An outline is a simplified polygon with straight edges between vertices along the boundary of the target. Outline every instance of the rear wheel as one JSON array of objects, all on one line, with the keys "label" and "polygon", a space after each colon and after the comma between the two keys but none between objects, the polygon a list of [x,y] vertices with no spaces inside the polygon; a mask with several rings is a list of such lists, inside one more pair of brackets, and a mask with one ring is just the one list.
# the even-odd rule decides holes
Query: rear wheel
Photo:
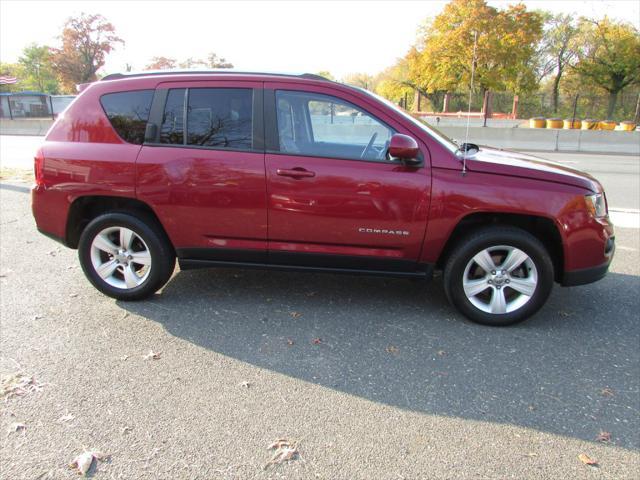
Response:
[{"label": "rear wheel", "polygon": [[168,280],[173,272],[175,264],[175,256],[172,248],[165,236],[152,219],[127,213],[110,213],[99,216],[89,223],[81,235],[78,247],[78,253],[81,265],[86,276],[97,289],[108,296],[123,300],[136,300],[150,296],[163,286]]},{"label": "rear wheel", "polygon": [[448,299],[468,318],[478,323],[496,326],[510,325],[524,320],[539,310],[547,299],[552,289],[554,276],[552,263],[549,254],[539,240],[523,230],[509,227],[493,227],[484,229],[472,234],[470,238],[456,247],[451,254],[446,264],[444,272],[444,286]]}]

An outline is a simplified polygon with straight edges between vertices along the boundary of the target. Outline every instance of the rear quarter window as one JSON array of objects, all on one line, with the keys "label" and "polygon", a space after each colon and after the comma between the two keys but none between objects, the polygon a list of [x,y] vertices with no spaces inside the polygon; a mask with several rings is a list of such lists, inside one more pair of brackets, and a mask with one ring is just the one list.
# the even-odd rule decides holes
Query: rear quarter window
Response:
[{"label": "rear quarter window", "polygon": [[149,114],[153,96],[154,90],[139,90],[137,91],[132,91],[113,93],[103,95],[100,99],[101,104],[111,124],[121,138],[129,143],[138,144],[142,144],[144,141],[146,125],[149,118]]}]

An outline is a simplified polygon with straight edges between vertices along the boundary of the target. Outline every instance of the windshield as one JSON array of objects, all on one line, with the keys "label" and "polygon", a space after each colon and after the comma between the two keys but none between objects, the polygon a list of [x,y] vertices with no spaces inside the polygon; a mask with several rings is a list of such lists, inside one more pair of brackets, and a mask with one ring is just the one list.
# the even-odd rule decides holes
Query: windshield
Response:
[{"label": "windshield", "polygon": [[354,87],[390,107],[403,116],[403,117],[435,139],[453,153],[455,154],[459,151],[459,147],[457,143],[439,130],[415,118],[404,110],[387,99],[367,90],[358,87]]}]

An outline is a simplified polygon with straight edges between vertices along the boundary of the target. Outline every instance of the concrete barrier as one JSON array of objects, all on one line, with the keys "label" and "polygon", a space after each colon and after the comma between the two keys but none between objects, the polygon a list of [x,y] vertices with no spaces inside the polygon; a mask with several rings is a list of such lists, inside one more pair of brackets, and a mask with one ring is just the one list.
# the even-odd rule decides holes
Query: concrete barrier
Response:
[{"label": "concrete barrier", "polygon": [[[520,150],[597,153],[610,153],[634,155],[640,155],[640,132],[576,130],[515,128],[469,127],[469,142],[493,147]],[[0,119],[0,134],[7,135],[45,135],[52,124],[53,119]],[[461,142],[465,140],[466,126],[441,126],[439,130],[451,137]],[[365,137],[369,136],[371,127],[364,125],[352,125],[354,135],[359,133],[362,128],[367,130]],[[341,132],[347,125],[340,125]],[[324,128],[336,127],[328,125]]]},{"label": "concrete barrier", "polygon": [[[635,155],[640,155],[640,132],[575,130],[551,129],[488,128],[476,127],[469,127],[469,142],[499,148],[518,150],[530,150],[568,152],[601,153],[611,153]],[[447,126],[438,128],[448,136],[463,143],[466,133],[466,128],[457,126]]]},{"label": "concrete barrier", "polygon": [[45,135],[53,123],[52,118],[40,118],[8,119],[0,119],[0,134],[5,135],[31,135],[40,136]]}]

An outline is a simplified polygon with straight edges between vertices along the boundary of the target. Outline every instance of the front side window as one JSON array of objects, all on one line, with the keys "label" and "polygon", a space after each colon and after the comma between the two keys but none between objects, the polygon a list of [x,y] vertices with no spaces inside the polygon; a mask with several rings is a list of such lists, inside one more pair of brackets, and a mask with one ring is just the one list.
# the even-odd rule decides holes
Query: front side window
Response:
[{"label": "front side window", "polygon": [[285,153],[338,158],[382,161],[386,160],[386,152],[393,130],[377,119],[352,104],[338,98],[320,94],[289,91],[276,91],[276,106],[280,151]]},{"label": "front side window", "polygon": [[250,150],[252,146],[252,105],[253,93],[252,89],[212,88],[189,89],[188,98],[187,123],[187,144],[191,145],[246,150]]},{"label": "front side window", "polygon": [[103,95],[100,99],[101,104],[111,124],[121,138],[129,143],[142,144],[144,140],[146,126],[149,116],[154,90],[140,90],[138,91],[133,91],[113,93]]}]

